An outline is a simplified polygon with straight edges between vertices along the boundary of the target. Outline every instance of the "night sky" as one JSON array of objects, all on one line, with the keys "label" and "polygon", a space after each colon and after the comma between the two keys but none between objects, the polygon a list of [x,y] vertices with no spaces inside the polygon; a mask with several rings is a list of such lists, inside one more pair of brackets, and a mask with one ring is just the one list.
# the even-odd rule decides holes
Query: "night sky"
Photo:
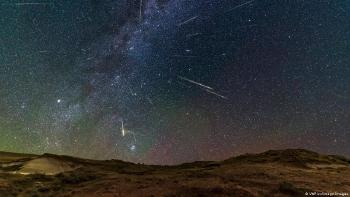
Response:
[{"label": "night sky", "polygon": [[1,0],[0,7],[0,150],[40,154],[45,152],[97,159],[117,159],[150,164],[172,164],[202,160],[217,160],[249,152],[260,152],[271,149],[305,148],[324,153],[350,156],[350,1],[342,0],[251,0],[81,0],[67,1],[53,0],[11,1]]}]

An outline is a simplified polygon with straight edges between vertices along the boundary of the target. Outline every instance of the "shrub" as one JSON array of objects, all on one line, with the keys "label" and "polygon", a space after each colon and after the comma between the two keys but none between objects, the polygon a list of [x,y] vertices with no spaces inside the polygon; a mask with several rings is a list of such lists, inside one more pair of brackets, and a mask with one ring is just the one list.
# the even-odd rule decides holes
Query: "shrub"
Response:
[{"label": "shrub", "polygon": [[280,183],[279,187],[279,191],[283,193],[288,194],[295,196],[303,195],[302,191],[294,186],[290,183],[283,181],[285,182]]}]

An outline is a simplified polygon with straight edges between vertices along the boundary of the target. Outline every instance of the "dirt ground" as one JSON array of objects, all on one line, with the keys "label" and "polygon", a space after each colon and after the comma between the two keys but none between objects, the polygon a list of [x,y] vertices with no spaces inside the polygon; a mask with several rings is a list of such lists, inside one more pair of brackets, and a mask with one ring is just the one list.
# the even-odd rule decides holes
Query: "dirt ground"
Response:
[{"label": "dirt ground", "polygon": [[0,177],[0,196],[79,196],[83,197],[90,196],[102,197],[123,196],[163,196],[167,197],[176,196],[239,196],[245,197],[254,196],[305,196],[314,192],[337,193],[350,196],[350,161],[342,157],[321,155],[305,150],[283,150],[281,151],[271,151],[254,155],[245,155],[218,162],[197,162],[175,166],[151,166],[129,163],[115,160],[109,161],[99,161],[79,159],[65,156],[49,155],[37,156],[41,158],[49,158],[50,162],[62,166],[73,166],[70,171],[60,172],[54,175],[34,174],[25,175],[18,173],[29,162],[38,157],[32,156],[26,160],[21,157],[22,164],[15,159],[10,162],[7,157],[6,163],[0,159],[2,164],[8,164],[17,161],[16,166],[2,165]]}]

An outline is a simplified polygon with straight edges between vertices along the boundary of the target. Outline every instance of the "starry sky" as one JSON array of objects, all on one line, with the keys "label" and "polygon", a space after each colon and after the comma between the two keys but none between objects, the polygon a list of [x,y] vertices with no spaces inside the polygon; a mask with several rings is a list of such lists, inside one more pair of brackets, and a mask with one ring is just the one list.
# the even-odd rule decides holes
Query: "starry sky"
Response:
[{"label": "starry sky", "polygon": [[0,8],[0,150],[40,154],[45,152],[97,159],[117,159],[150,164],[174,164],[199,160],[217,160],[244,153],[259,152],[271,149],[305,148],[324,153],[350,156],[350,2],[345,0],[281,0],[277,1],[265,0],[81,0],[67,1],[53,0],[11,1],[1,0]]}]

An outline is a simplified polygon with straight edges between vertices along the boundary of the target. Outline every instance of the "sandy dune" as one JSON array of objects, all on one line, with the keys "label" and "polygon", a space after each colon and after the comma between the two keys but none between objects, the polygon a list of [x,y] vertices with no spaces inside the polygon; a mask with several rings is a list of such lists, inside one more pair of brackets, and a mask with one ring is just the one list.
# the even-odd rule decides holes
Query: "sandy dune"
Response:
[{"label": "sandy dune", "polygon": [[45,157],[38,157],[40,158],[36,158],[24,163],[22,167],[17,172],[21,174],[36,174],[55,175],[64,172],[71,171],[77,168],[78,167],[69,162],[67,162],[53,158]]},{"label": "sandy dune", "polygon": [[38,155],[26,154],[15,153],[5,152],[1,152],[0,150],[0,163],[4,163],[13,161],[17,161],[23,159],[32,159],[30,158],[35,157]]}]

